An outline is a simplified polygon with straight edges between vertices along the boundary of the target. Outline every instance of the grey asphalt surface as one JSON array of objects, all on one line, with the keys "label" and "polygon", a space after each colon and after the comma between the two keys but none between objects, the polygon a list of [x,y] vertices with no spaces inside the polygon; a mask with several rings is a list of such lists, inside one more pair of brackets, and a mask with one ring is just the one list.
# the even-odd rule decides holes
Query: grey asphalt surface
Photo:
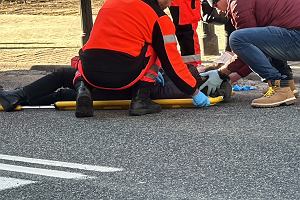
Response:
[{"label": "grey asphalt surface", "polygon": [[[127,110],[115,111],[104,110],[95,112],[95,117],[87,119],[76,119],[73,111],[31,110],[9,113],[0,112],[0,153],[4,154],[69,162],[123,168],[124,171],[110,173],[84,172],[96,178],[84,180],[68,180],[4,171],[0,171],[0,176],[26,179],[36,181],[36,183],[12,189],[0,191],[0,199],[10,200],[23,199],[112,199],[120,200],[127,199],[188,200],[217,199],[300,199],[299,171],[300,167],[300,104],[298,99],[295,105],[268,109],[254,109],[250,107],[251,100],[261,95],[261,89],[249,92],[239,92],[235,94],[231,102],[207,108],[197,109],[174,109],[164,110],[158,114],[135,117],[128,116]],[[0,82],[4,89],[11,88],[44,74],[44,72],[28,71],[30,72],[19,72],[18,81],[12,80],[15,73],[11,72],[12,81]],[[23,163],[1,160],[0,163],[6,163],[27,166]],[[295,68],[295,77],[299,83],[299,68]],[[61,169],[56,167],[47,167],[53,169]],[[77,172],[82,170],[68,170]],[[259,86],[263,83],[256,82]]]}]

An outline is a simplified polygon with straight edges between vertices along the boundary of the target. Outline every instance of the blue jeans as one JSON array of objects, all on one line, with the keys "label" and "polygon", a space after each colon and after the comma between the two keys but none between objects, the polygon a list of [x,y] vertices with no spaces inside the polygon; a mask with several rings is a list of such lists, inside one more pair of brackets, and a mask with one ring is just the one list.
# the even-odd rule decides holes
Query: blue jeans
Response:
[{"label": "blue jeans", "polygon": [[290,68],[287,64],[287,61],[300,61],[300,30],[295,30],[271,26],[267,27],[260,27],[248,28],[237,30],[232,33],[230,37],[230,45],[232,49],[238,56],[242,60],[249,65],[251,69],[263,78],[269,80],[287,80],[291,79],[292,73]]}]

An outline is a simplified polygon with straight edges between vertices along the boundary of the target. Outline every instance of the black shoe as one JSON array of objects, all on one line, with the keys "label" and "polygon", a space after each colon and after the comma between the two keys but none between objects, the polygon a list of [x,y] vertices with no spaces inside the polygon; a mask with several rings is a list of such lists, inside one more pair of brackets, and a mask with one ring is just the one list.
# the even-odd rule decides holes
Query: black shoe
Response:
[{"label": "black shoe", "polygon": [[147,99],[133,99],[131,102],[130,108],[129,111],[129,115],[134,116],[139,116],[147,114],[156,113],[161,112],[161,106],[158,104],[154,102],[149,98],[145,98]]},{"label": "black shoe", "polygon": [[[228,82],[230,81],[223,81],[221,84],[219,89],[217,89],[215,93],[212,93],[208,96],[213,97],[223,96],[223,102],[229,102],[231,98],[232,94],[232,87],[230,83]],[[205,87],[202,91],[203,93],[207,95],[207,87]]]},{"label": "black shoe", "polygon": [[78,118],[88,117],[92,117],[94,112],[93,105],[93,103],[89,89],[85,86],[83,82],[81,81],[79,84],[79,86],[77,88],[76,109],[75,116]]},{"label": "black shoe", "polygon": [[18,90],[8,91],[0,91],[0,103],[5,111],[8,112],[13,111],[20,103],[22,101],[26,99],[26,97],[25,93],[23,89],[16,89]]},{"label": "black shoe", "polygon": [[216,97],[219,96],[223,96],[223,102],[229,102],[231,100],[232,92],[232,87],[230,83],[228,82],[230,81],[223,81],[219,89],[217,89],[215,97],[216,95]]}]

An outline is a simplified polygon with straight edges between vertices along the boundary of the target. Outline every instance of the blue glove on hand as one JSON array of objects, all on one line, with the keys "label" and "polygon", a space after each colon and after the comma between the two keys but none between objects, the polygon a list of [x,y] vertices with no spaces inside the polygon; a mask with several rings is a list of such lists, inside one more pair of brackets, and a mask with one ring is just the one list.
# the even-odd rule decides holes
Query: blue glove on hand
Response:
[{"label": "blue glove on hand", "polygon": [[156,82],[162,86],[163,88],[165,84],[164,78],[161,72],[158,72],[158,76],[156,78]]},{"label": "blue glove on hand", "polygon": [[210,106],[210,102],[208,97],[203,93],[200,90],[199,93],[195,95],[191,98],[193,98],[193,104],[197,107],[206,107]]},{"label": "blue glove on hand", "polygon": [[215,92],[217,88],[219,89],[222,82],[223,82],[223,78],[222,80],[219,75],[218,70],[210,70],[212,71],[203,72],[205,73],[200,73],[200,76],[204,76],[204,77],[208,76],[208,79],[200,86],[199,90],[201,90],[205,87],[207,86],[208,87],[207,94],[208,95],[215,93]]}]

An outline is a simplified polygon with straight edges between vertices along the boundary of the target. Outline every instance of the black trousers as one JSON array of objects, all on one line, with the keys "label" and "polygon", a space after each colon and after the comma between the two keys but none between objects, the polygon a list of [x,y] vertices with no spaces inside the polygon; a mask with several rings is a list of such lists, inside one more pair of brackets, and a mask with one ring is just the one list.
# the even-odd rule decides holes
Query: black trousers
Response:
[{"label": "black trousers", "polygon": [[[75,75],[76,70],[70,67],[68,68],[62,68],[55,71],[47,75],[28,85],[23,88],[26,94],[27,98],[27,102],[22,102],[22,105],[48,105],[53,104],[58,101],[76,101],[76,92],[73,85],[73,79]],[[165,86],[161,87],[159,84],[155,84],[151,89],[151,99],[158,99],[189,98],[189,96],[180,91],[167,76],[164,76],[165,80]],[[117,90],[119,91],[108,90],[92,89],[92,96],[93,100],[130,100],[132,97],[132,93],[131,88],[126,90]]]},{"label": "black trousers", "polygon": [[225,42],[225,51],[231,51],[231,48],[229,44],[229,38],[231,33],[236,30],[234,26],[232,24],[230,20],[229,20],[225,23],[224,27],[225,33],[226,44]]},{"label": "black trousers", "polygon": [[33,105],[48,105],[52,104],[57,101],[63,100],[64,101],[70,101],[76,99],[76,93],[74,89],[73,83],[73,79],[76,72],[76,70],[70,67],[66,68],[61,68],[43,77],[24,87],[23,88],[27,97],[27,102],[24,102],[24,104]]},{"label": "black trousers", "polygon": [[193,55],[195,54],[194,30],[191,24],[181,25],[179,23],[179,13],[180,11],[178,6],[172,6],[169,8],[172,18],[173,18],[173,22],[176,29],[176,33],[175,33],[180,47],[180,51],[182,56]]}]

